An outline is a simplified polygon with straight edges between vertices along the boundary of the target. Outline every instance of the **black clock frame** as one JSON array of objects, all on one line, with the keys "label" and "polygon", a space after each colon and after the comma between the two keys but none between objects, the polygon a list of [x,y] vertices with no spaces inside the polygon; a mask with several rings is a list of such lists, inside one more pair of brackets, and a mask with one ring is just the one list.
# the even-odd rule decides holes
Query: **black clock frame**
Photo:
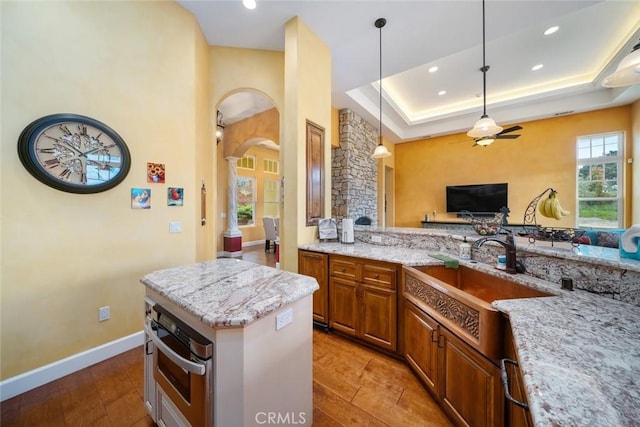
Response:
[{"label": "black clock frame", "polygon": [[[102,192],[110,189],[118,185],[126,178],[131,166],[131,158],[129,150],[123,138],[114,130],[102,122],[86,116],[69,113],[60,113],[42,117],[27,125],[21,133],[18,140],[18,155],[23,165],[31,175],[44,184],[61,191],[79,194],[89,194]],[[121,166],[119,172],[114,178],[103,184],[91,185],[85,185],[62,181],[53,177],[44,169],[36,155],[35,148],[36,139],[42,131],[57,123],[73,123],[88,125],[100,130],[117,144],[121,152]]]}]

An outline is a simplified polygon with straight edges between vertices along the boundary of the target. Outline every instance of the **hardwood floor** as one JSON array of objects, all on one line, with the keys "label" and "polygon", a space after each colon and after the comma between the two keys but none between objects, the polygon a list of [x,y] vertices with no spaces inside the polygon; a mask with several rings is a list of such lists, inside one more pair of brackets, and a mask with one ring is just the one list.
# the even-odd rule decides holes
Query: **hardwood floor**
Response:
[{"label": "hardwood floor", "polygon": [[133,426],[138,427],[155,425],[143,405],[143,348],[136,348],[77,372],[0,403],[0,424],[4,427],[22,426],[27,427],[45,426],[60,427],[66,426],[117,427]]},{"label": "hardwood floor", "polygon": [[[314,427],[380,426],[399,427],[423,426],[436,427],[453,425],[413,375],[405,363],[331,333],[313,330],[313,387]],[[143,405],[143,349],[137,348],[0,403],[0,425],[4,427],[32,427],[45,426],[138,427],[154,425]],[[256,246],[244,251],[243,259],[264,264],[275,263],[275,255],[264,253],[264,246]]]}]

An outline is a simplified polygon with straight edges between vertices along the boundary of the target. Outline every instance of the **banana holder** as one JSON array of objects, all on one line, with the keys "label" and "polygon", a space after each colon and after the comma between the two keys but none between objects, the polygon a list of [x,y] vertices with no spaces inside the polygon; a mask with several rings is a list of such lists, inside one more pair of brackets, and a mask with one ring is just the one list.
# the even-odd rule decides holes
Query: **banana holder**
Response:
[{"label": "banana holder", "polygon": [[575,241],[587,231],[573,228],[549,227],[544,227],[537,224],[536,213],[540,201],[545,195],[549,196],[558,193],[551,187],[545,190],[533,199],[529,204],[524,214],[523,230],[517,233],[519,236],[528,237],[530,244],[536,241],[550,241],[553,247],[553,242],[571,242],[572,245],[577,246],[580,244]]}]

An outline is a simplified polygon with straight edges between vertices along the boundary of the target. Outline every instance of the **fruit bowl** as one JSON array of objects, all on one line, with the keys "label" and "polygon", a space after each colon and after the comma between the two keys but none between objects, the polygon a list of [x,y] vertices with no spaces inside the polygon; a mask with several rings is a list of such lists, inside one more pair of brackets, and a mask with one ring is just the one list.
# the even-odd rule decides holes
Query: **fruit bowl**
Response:
[{"label": "fruit bowl", "polygon": [[462,217],[470,223],[474,231],[479,234],[483,236],[488,236],[497,234],[500,230],[502,225],[504,214],[502,213],[496,213],[494,217],[486,218],[479,218],[474,216],[470,213],[465,213]]}]

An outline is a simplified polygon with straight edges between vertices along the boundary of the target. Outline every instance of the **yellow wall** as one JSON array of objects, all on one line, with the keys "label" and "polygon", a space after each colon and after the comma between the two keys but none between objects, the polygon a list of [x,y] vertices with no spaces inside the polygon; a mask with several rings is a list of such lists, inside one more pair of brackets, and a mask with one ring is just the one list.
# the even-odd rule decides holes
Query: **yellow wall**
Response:
[{"label": "yellow wall", "polygon": [[331,53],[327,46],[298,18],[292,18],[285,26],[285,86],[284,135],[281,146],[281,154],[284,182],[284,199],[286,206],[281,219],[280,239],[281,243],[280,263],[283,269],[297,272],[297,244],[312,242],[316,237],[317,227],[306,227],[306,119],[325,129],[325,215],[329,216],[331,199],[330,180],[332,120],[331,113]]},{"label": "yellow wall", "polygon": [[252,146],[245,154],[255,156],[255,170],[237,168],[237,176],[251,176],[256,178],[256,209],[254,217],[255,224],[251,226],[240,226],[243,236],[243,244],[257,241],[265,239],[265,234],[261,219],[264,215],[264,180],[279,180],[280,176],[279,174],[268,173],[264,172],[263,164],[265,159],[270,159],[279,161],[279,152],[272,150],[263,148],[256,146]]},{"label": "yellow wall", "polygon": [[[195,171],[194,179],[196,189],[204,184],[205,188],[205,195],[198,195],[197,190],[193,192],[193,201],[194,205],[193,214],[196,230],[196,261],[200,262],[212,259],[216,257],[215,237],[218,231],[216,210],[218,194],[216,188],[217,174],[215,126],[216,120],[210,99],[209,58],[209,46],[206,40],[201,34],[199,26],[194,26],[193,30],[195,34],[195,113],[194,117],[195,135],[195,149],[194,153]],[[201,224],[202,215],[201,198],[204,198],[206,205],[204,211],[206,218],[205,225]]]},{"label": "yellow wall", "polygon": [[632,114],[632,120],[633,126],[631,155],[633,163],[628,170],[631,170],[632,180],[631,185],[632,203],[631,224],[640,224],[640,100],[634,103],[631,110]]},{"label": "yellow wall", "polygon": [[[199,227],[199,190],[203,176],[211,188],[213,174],[209,163],[212,153],[206,83],[200,80],[208,74],[204,39],[193,16],[174,2],[0,2],[2,47],[1,200],[1,379],[7,378],[141,330],[144,287],[138,282],[141,276],[156,269],[193,262],[212,253],[212,239],[204,239],[202,233],[216,234],[214,225],[204,230]],[[52,189],[35,180],[22,166],[16,152],[17,138],[24,127],[38,117],[58,112],[73,112],[96,118],[114,128],[126,141],[133,157],[131,171],[123,183],[108,192],[89,195],[71,194]],[[153,200],[151,210],[130,209],[130,188],[151,187]],[[147,161],[166,163],[167,184],[146,183]],[[185,207],[167,207],[166,196],[167,186],[185,187]],[[111,306],[111,320],[98,323],[98,307]],[[183,233],[169,234],[169,221],[181,221]]]},{"label": "yellow wall", "polygon": [[[511,223],[522,223],[524,212],[530,201],[549,187],[556,189],[564,208],[573,213],[559,221],[538,217],[538,223],[544,226],[575,227],[576,145],[576,136],[615,131],[626,131],[626,156],[631,156],[632,127],[631,105],[592,112],[522,123],[521,137],[515,140],[499,140],[486,148],[472,147],[473,143],[464,133],[395,145],[396,226],[420,227],[426,213],[437,212],[435,220],[455,220],[455,216],[446,214],[445,197],[445,186],[482,183],[509,182],[509,207],[511,211],[509,219]],[[625,200],[631,200],[631,166],[625,163],[626,191]],[[631,205],[627,202],[625,218],[629,221]]]}]

